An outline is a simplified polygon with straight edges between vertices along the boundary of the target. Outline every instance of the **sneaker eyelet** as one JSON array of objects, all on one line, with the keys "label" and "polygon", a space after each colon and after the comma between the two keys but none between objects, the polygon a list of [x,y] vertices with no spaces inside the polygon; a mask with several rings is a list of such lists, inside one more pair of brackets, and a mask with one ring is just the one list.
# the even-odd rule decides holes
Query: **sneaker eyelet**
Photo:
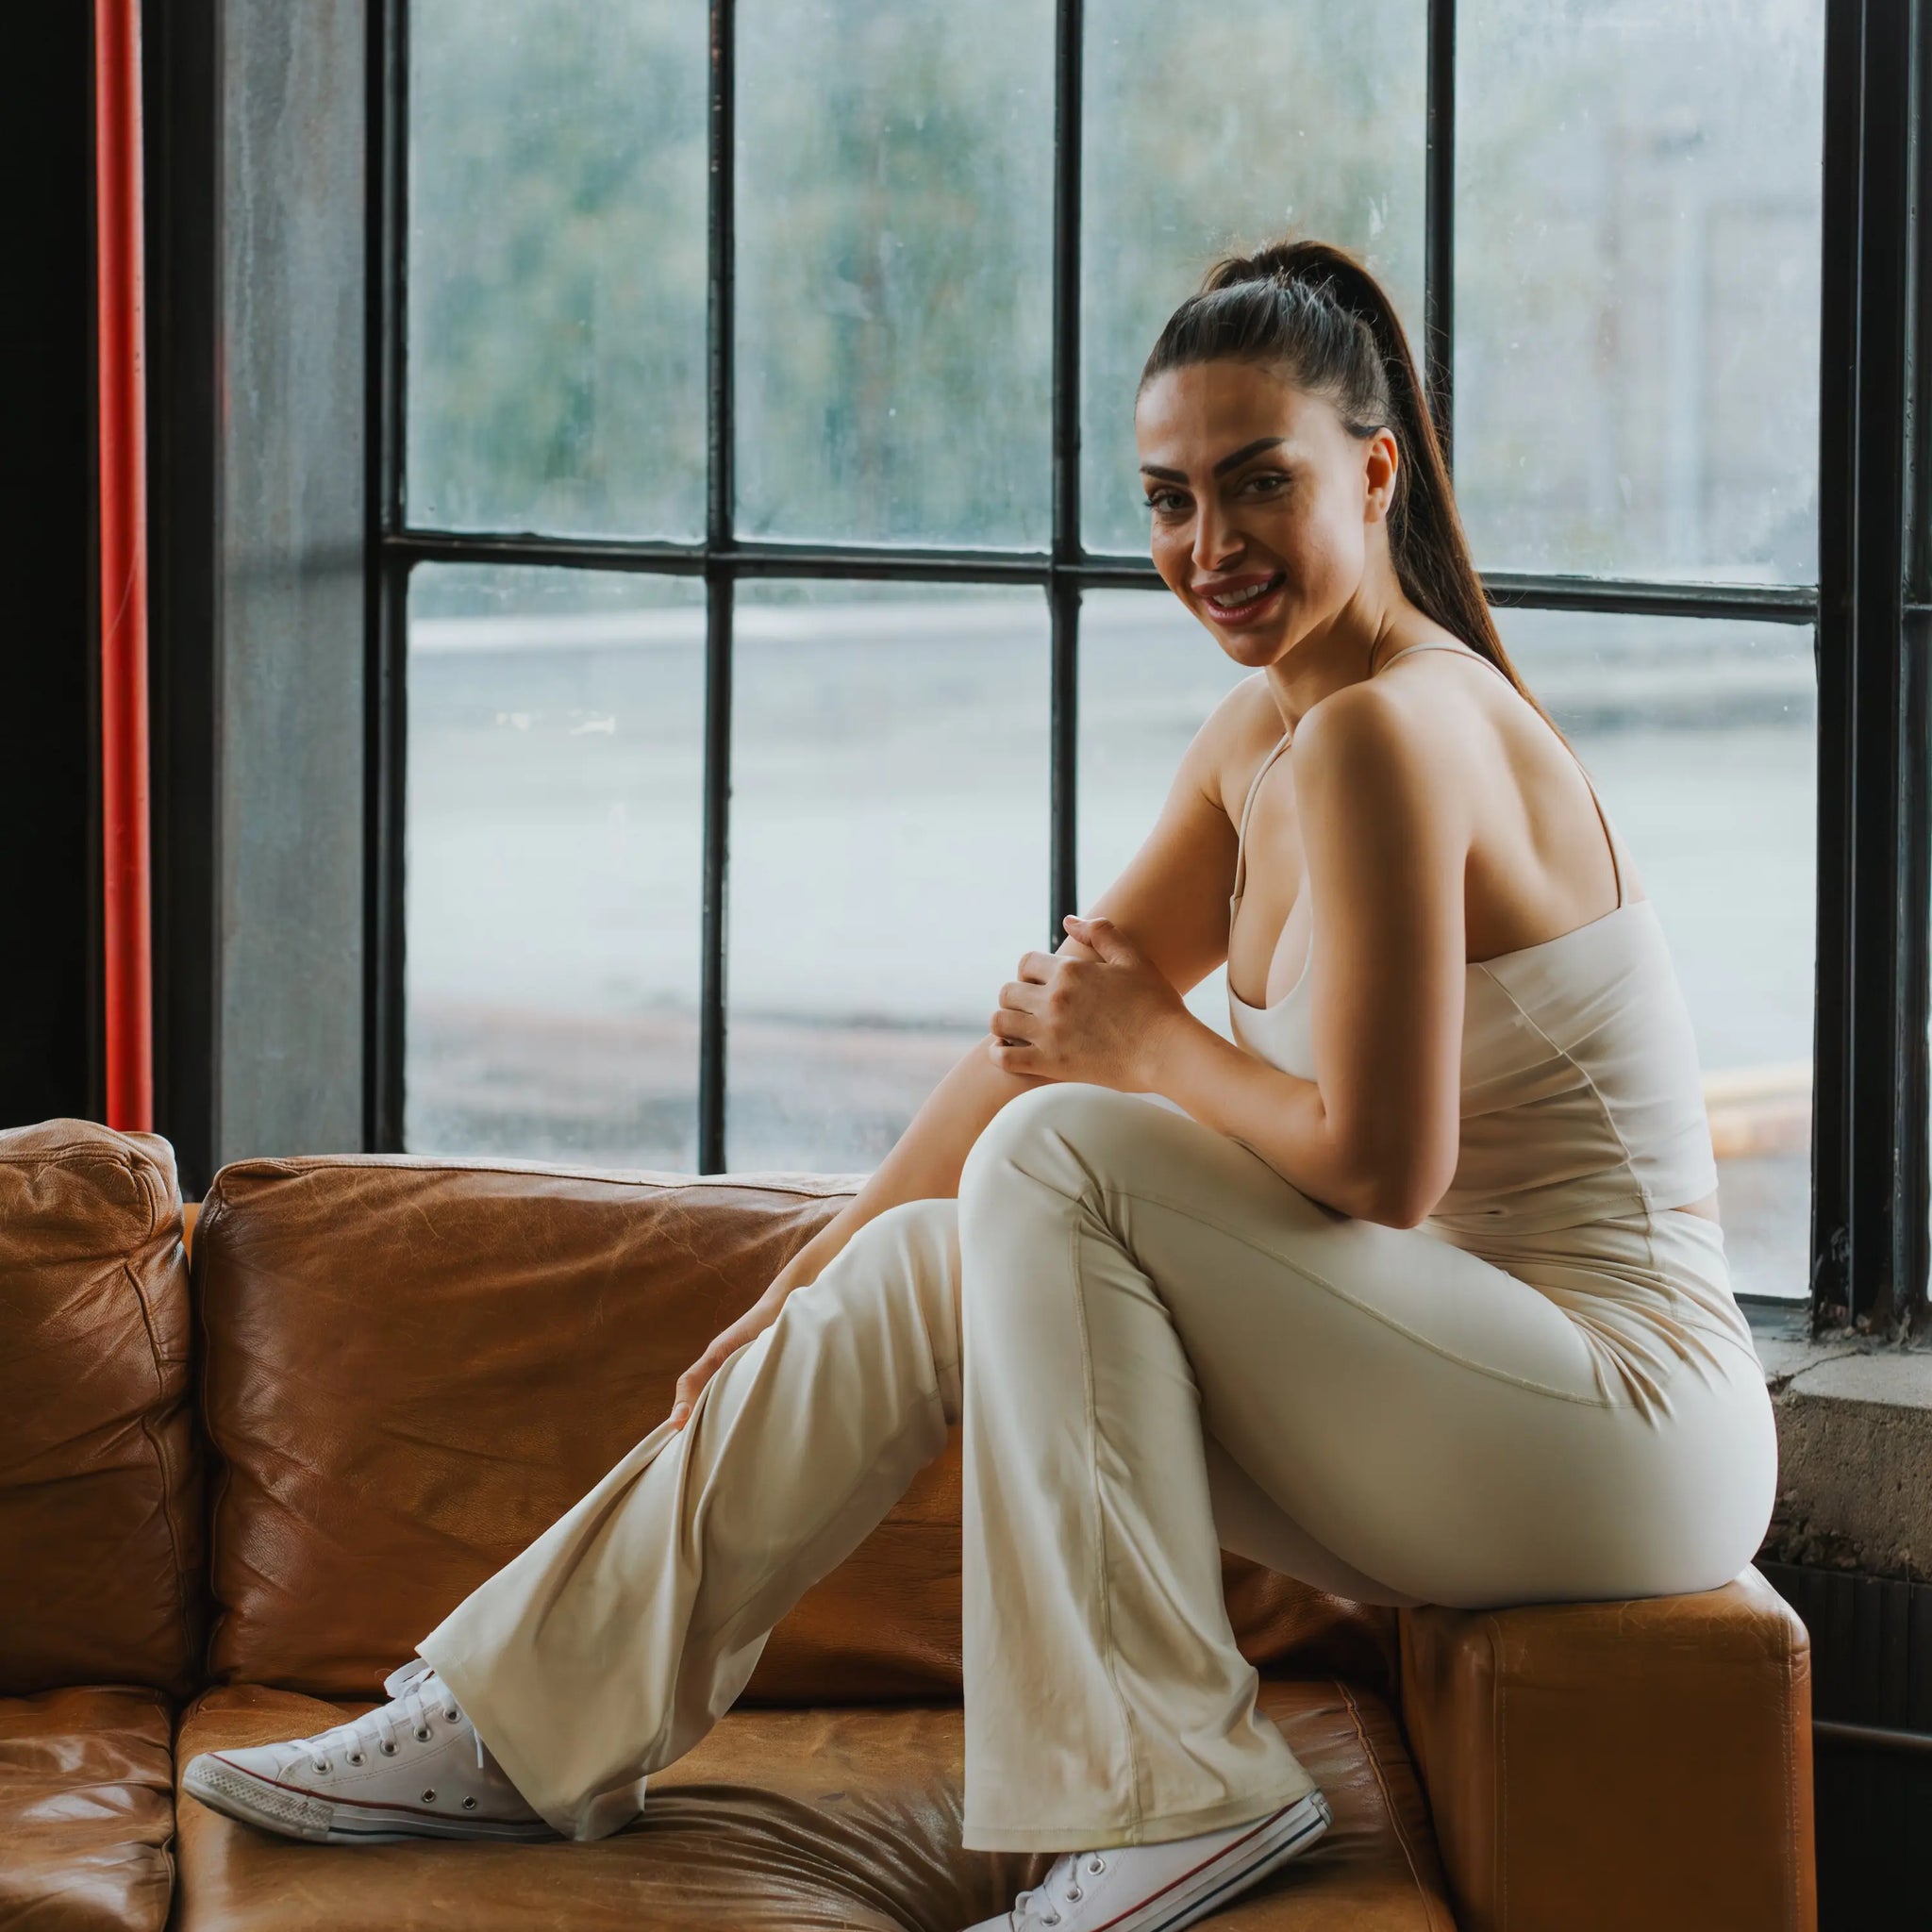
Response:
[{"label": "sneaker eyelet", "polygon": [[428,1741],[432,1734],[427,1727],[416,1728],[412,1734],[418,1741]]},{"label": "sneaker eyelet", "polygon": [[463,1808],[472,1809],[476,1808],[477,1800],[473,1796],[466,1796],[462,1801]]},{"label": "sneaker eyelet", "polygon": [[1076,1903],[1082,1898],[1083,1894],[1079,1887],[1075,1886],[1069,1889],[1066,1894],[1068,1902]]},{"label": "sneaker eyelet", "polygon": [[1096,1855],[1092,1858],[1089,1868],[1090,1874],[1098,1874],[1105,1870],[1103,1858]]},{"label": "sneaker eyelet", "polygon": [[346,1760],[350,1765],[360,1766],[364,1760],[360,1752],[347,1754]]},{"label": "sneaker eyelet", "polygon": [[433,1804],[436,1794],[434,1789],[426,1789],[422,1794],[422,1802],[425,1804]]},{"label": "sneaker eyelet", "polygon": [[448,1708],[443,1711],[444,1718],[451,1723],[458,1722],[460,1718],[460,1712],[455,1708]]},{"label": "sneaker eyelet", "polygon": [[395,1755],[398,1747],[392,1740],[383,1740],[379,1747],[384,1755]]},{"label": "sneaker eyelet", "polygon": [[311,1760],[311,1769],[318,1774],[326,1774],[331,1768],[329,1761],[325,1759],[319,1761]]}]

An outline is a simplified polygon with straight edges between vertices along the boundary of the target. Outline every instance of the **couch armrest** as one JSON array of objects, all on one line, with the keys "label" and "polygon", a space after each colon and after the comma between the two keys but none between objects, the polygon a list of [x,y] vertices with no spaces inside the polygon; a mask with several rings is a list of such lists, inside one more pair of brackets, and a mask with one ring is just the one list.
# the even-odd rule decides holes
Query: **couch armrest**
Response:
[{"label": "couch armrest", "polygon": [[1422,1607],[1401,1615],[1402,1707],[1463,1932],[1812,1932],[1816,1920],[1812,1823],[1809,1649],[1805,1625],[1754,1568],[1712,1592],[1618,1603],[1563,1604],[1486,1611]]}]

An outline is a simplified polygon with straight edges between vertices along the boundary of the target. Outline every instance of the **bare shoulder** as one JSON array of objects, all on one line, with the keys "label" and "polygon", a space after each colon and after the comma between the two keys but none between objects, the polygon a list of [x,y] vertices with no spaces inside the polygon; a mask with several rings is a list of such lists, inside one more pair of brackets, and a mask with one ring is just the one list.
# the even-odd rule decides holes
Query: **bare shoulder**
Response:
[{"label": "bare shoulder", "polygon": [[1282,735],[1282,721],[1263,671],[1255,671],[1230,688],[1204,721],[1189,749],[1189,758],[1196,761],[1203,787],[1219,804],[1232,824],[1238,822],[1248,786],[1257,767]]}]

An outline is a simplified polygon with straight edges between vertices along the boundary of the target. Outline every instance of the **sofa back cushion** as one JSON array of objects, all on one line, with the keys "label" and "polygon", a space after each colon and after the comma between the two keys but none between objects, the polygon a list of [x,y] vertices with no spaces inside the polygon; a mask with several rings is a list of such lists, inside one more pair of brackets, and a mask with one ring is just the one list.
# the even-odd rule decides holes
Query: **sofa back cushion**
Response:
[{"label": "sofa back cushion", "polygon": [[202,1632],[204,1492],[190,1405],[191,1308],[173,1150],[158,1136],[119,1133],[82,1120],[58,1119],[0,1133],[0,1694],[18,1695],[72,1685],[136,1682],[185,1696],[198,1680]]},{"label": "sofa back cushion", "polygon": [[[195,1233],[195,1274],[206,1341],[206,1419],[220,1459],[210,1562],[219,1614],[210,1654],[215,1681],[267,1683],[325,1696],[380,1696],[376,1684],[464,1596],[549,1526],[669,1411],[675,1379],[850,1197],[857,1176],[749,1174],[708,1178],[405,1157],[341,1157],[237,1163],[217,1175]],[[960,1467],[956,1440],[852,1557],[809,1591],[774,1632],[745,1695],[755,1702],[808,1702],[957,1696],[959,1685]],[[1249,1655],[1387,1678],[1393,1614],[1344,1604],[1229,1558],[1229,1603]]]}]

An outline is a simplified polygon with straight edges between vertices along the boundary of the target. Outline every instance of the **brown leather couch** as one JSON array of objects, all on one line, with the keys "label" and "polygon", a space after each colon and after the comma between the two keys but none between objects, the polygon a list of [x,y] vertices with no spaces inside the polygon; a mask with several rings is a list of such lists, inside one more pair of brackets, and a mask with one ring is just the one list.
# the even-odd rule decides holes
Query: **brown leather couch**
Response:
[{"label": "brown leather couch", "polygon": [[[657,1778],[640,1822],[597,1843],[309,1846],[258,1833],[177,1794],[177,1769],[198,1751],[307,1733],[378,1702],[378,1682],[455,1602],[545,1527],[666,1411],[674,1376],[841,1202],[845,1182],[796,1175],[624,1175],[497,1162],[363,1158],[247,1160],[219,1174],[195,1227],[191,1274],[171,1151],[163,1141],[61,1120],[0,1137],[0,1927],[79,1928],[860,1928],[947,1932],[1001,1909],[1049,1860],[959,1848],[958,1460],[935,1463],[870,1541],[780,1624],[743,1701],[696,1751]],[[1814,1925],[1807,1633],[1754,1570],[1707,1596],[1474,1613],[1360,1607],[1229,1558],[1226,1597],[1270,1709],[1335,1803],[1324,1841],[1213,1922],[1219,1932],[1793,1932]]]}]

